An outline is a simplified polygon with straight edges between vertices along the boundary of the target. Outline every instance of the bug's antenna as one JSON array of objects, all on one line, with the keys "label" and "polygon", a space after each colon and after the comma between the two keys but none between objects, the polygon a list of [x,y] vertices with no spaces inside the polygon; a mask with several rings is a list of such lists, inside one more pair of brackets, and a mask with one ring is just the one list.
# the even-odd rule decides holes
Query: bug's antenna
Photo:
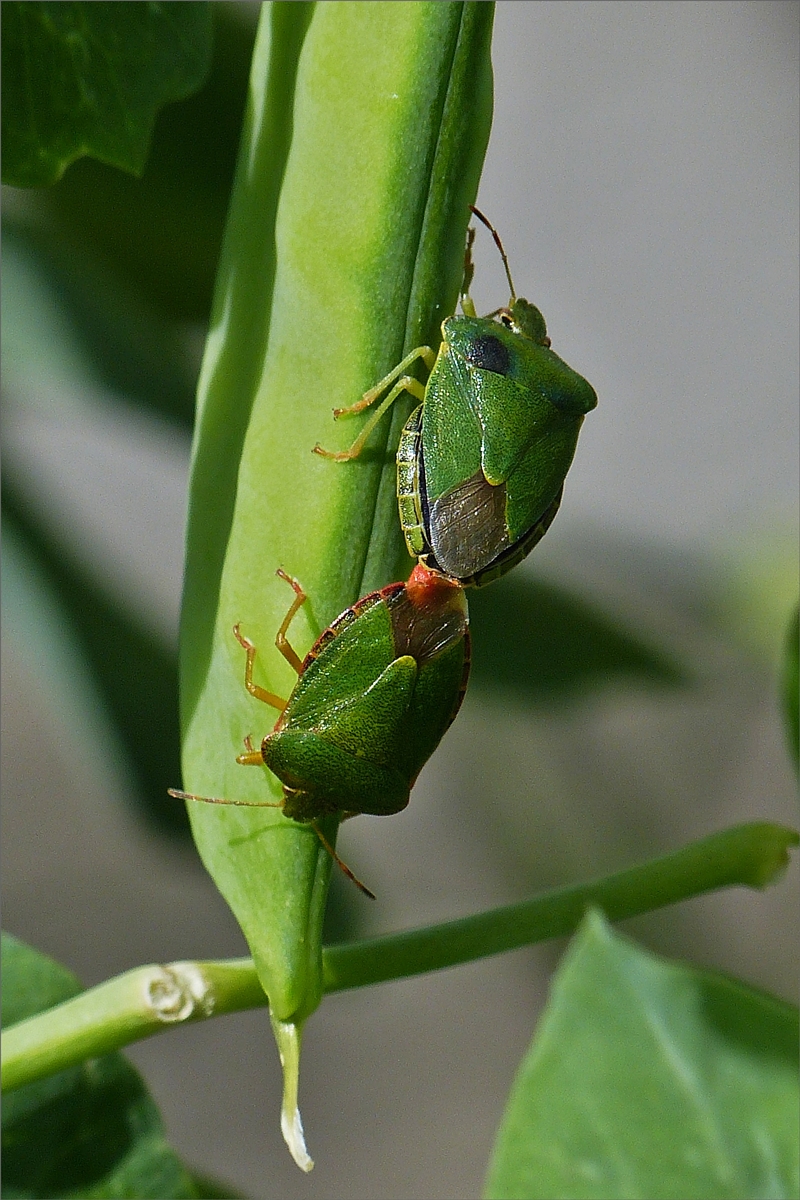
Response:
[{"label": "bug's antenna", "polygon": [[502,258],[509,285],[511,298],[512,302],[516,300],[516,295],[514,286],[507,257],[499,235],[494,227],[482,212],[474,206],[470,205],[470,210],[486,227],[491,232],[492,236]]},{"label": "bug's antenna", "polygon": [[464,268],[460,295],[462,299],[469,294],[474,273],[474,265],[472,257],[472,249],[475,238],[475,231],[474,227],[470,226],[467,232],[467,237],[464,260]]},{"label": "bug's antenna", "polygon": [[[222,798],[206,797],[176,789],[170,788],[168,794],[177,799],[224,805],[250,807],[283,807],[283,802],[257,802],[230,800]],[[376,900],[375,894],[358,879],[354,873],[340,857],[327,839],[323,834],[314,820],[310,823],[324,848],[346,876],[370,899]]]},{"label": "bug's antenna", "polygon": [[362,883],[342,859],[338,855],[333,847],[323,834],[315,821],[312,821],[311,824],[323,846],[342,871],[366,896],[373,900],[377,899],[375,894]]},{"label": "bug's antenna", "polygon": [[284,802],[244,801],[202,796],[177,789],[167,789],[169,795],[177,799],[232,806],[282,808]]}]

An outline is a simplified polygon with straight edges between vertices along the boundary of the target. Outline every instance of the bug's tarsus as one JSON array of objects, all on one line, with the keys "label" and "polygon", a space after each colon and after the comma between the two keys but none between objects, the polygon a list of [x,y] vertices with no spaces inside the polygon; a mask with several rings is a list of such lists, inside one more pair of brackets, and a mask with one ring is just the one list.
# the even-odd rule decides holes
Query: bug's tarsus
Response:
[{"label": "bug's tarsus", "polygon": [[295,597],[277,633],[275,640],[276,647],[289,664],[299,676],[302,671],[302,661],[299,656],[289,642],[286,635],[290,624],[299,609],[308,597],[299,582],[281,569],[277,568],[276,574],[293,588]]},{"label": "bug's tarsus", "polygon": [[320,829],[314,820],[311,824],[323,846],[345,875],[370,899],[376,900],[375,894],[361,882],[347,865],[340,857]]},{"label": "bug's tarsus", "polygon": [[[507,256],[498,233],[486,216],[478,209],[474,206],[470,205],[470,210],[485,226],[490,232],[498,249],[502,259],[507,277],[512,302],[516,300],[516,294],[511,274]],[[468,241],[468,249],[470,244]]]}]

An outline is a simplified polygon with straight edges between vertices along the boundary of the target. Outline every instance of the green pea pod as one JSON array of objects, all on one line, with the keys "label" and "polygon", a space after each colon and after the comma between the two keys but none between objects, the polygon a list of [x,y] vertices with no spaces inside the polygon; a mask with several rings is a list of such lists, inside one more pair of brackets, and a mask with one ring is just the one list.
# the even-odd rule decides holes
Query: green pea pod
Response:
[{"label": "green pea pod", "polygon": [[[286,607],[285,584],[274,575],[278,566],[302,580],[309,598],[293,624],[293,640],[302,654],[332,619],[365,593],[407,576],[410,565],[397,524],[393,456],[408,406],[377,428],[357,469],[337,472],[310,451],[328,427],[331,405],[345,405],[412,347],[432,339],[443,317],[455,306],[463,267],[463,241],[485,151],[491,116],[491,4],[429,3],[279,3],[264,7],[255,48],[243,137],[200,383],[190,496],[181,658],[184,787],[192,793],[248,801],[282,800],[281,784],[266,771],[245,770],[235,761],[253,727],[253,703],[242,683],[242,651],[231,632],[238,622],[259,648],[259,685],[285,697],[292,690],[292,672],[273,644]],[[190,804],[190,819],[199,853],[242,926],[267,995],[285,1069],[284,1132],[305,1167],[295,1108],[300,1029],[321,996],[321,928],[332,861],[313,830],[272,809]],[[334,840],[337,819],[327,818],[325,834]]]}]

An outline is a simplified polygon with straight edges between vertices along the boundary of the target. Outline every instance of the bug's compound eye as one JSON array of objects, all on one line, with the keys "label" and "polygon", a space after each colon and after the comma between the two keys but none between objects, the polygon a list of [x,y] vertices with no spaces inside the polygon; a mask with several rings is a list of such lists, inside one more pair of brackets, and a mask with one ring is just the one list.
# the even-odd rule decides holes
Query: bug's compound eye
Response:
[{"label": "bug's compound eye", "polygon": [[467,361],[472,365],[500,375],[506,375],[509,369],[510,359],[509,350],[498,338],[490,334],[475,337],[471,342],[466,355]]}]

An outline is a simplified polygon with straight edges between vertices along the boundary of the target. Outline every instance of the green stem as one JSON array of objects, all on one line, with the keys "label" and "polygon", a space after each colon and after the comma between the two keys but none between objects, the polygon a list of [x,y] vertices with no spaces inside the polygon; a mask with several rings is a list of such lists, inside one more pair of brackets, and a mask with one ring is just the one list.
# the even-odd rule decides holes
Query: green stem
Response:
[{"label": "green stem", "polygon": [[764,888],[789,865],[789,847],[800,842],[797,832],[768,823],[753,823],[728,829],[691,844],[674,853],[593,882],[555,889],[532,899],[432,927],[326,949],[323,958],[323,985],[325,993],[363,986],[452,966],[571,933],[578,927],[588,907],[600,907],[609,920],[623,920],[714,890],[737,885]]},{"label": "green stem", "polygon": [[[448,923],[352,944],[329,947],[323,953],[324,989],[329,992],[378,983],[455,965],[573,932],[588,907],[599,906],[611,920],[625,919],[723,887],[740,886],[762,888],[775,881],[789,861],[789,848],[800,842],[797,832],[764,822],[727,829],[658,859],[588,884],[556,889],[530,900]],[[172,1025],[265,1005],[266,999],[250,958],[221,962],[177,963],[137,968],[16,1025],[3,1034],[2,1088],[8,1091],[159,1032]]]},{"label": "green stem", "polygon": [[10,1090],[90,1058],[94,1058],[178,1024],[265,1005],[267,1001],[250,958],[217,962],[180,962],[136,968],[88,990],[44,1012],[16,1024],[3,1034],[2,1089]]}]

